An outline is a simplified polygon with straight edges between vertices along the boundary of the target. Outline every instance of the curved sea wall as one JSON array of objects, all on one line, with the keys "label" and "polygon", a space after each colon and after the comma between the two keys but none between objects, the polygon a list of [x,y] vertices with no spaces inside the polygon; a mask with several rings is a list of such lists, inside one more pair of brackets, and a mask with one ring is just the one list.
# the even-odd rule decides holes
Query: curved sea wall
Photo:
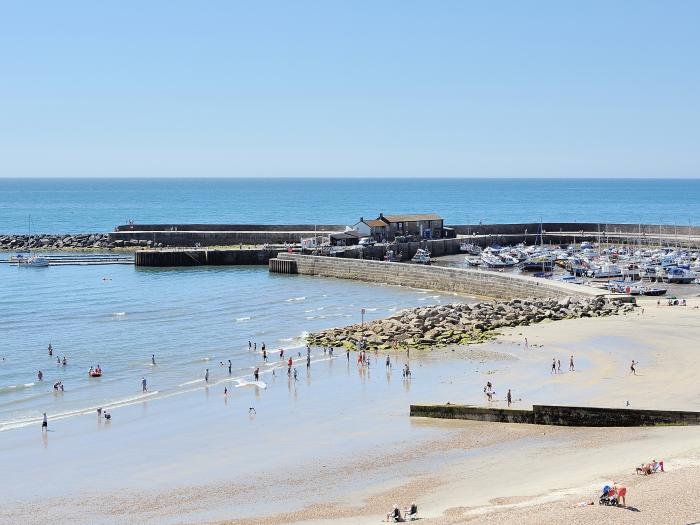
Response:
[{"label": "curved sea wall", "polygon": [[333,232],[342,231],[345,226],[333,225],[271,225],[241,224],[152,224],[146,225],[135,224],[116,226],[115,231],[108,234],[111,242],[137,245],[141,242],[150,242],[155,245],[174,247],[211,246],[231,246],[241,244],[250,245],[299,243],[301,239],[318,235],[326,236]]},{"label": "curved sea wall", "polygon": [[276,259],[270,259],[270,271],[275,272],[322,276],[398,285],[422,289],[429,289],[502,299],[584,297],[603,295],[603,291],[576,285],[552,281],[526,276],[479,270],[418,265],[407,263],[391,263],[380,261],[352,259],[280,253]]}]

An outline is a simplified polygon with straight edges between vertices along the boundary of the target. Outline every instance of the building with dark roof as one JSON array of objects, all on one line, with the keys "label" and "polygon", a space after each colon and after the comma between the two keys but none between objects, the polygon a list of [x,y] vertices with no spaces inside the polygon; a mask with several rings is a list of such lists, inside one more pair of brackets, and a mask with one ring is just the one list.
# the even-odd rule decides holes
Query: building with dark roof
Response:
[{"label": "building with dark roof", "polygon": [[386,225],[386,240],[392,240],[398,236],[412,236],[422,239],[438,239],[443,237],[444,220],[438,215],[434,213],[418,214],[409,214],[387,215],[381,213],[376,221],[378,224],[380,221]]}]

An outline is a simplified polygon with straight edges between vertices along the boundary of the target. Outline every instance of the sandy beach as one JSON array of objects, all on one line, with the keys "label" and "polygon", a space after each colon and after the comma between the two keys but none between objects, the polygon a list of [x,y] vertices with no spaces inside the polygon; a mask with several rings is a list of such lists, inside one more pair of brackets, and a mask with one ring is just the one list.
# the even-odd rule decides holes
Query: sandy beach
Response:
[{"label": "sandy beach", "polygon": [[[696,376],[700,359],[691,342],[700,337],[698,300],[685,307],[656,306],[656,301],[642,301],[634,313],[617,317],[560,321],[509,329],[492,342],[411,356],[412,380],[402,381],[399,370],[405,356],[392,353],[393,371],[386,370],[382,354],[374,357],[368,370],[358,369],[353,355],[347,364],[344,354],[317,364],[296,383],[277,377],[265,391],[250,387],[243,398],[227,399],[216,389],[123,408],[111,424],[86,416],[69,425],[51,424],[55,432],[40,440],[37,427],[6,432],[0,458],[14,473],[14,483],[4,492],[0,521],[11,523],[69,522],[74,523],[223,523],[237,524],[318,523],[379,523],[395,502],[403,508],[415,500],[424,523],[632,523],[649,522],[684,523],[693,521],[700,478],[700,427],[620,428],[573,428],[431,420],[407,417],[409,403],[443,402],[485,404],[482,385],[491,380],[497,393],[493,405],[504,405],[503,393],[511,387],[518,408],[538,403],[583,404],[618,407],[700,410],[700,391]],[[602,486],[611,480],[628,486],[627,505],[632,509],[572,505],[597,500]],[[653,458],[664,458],[667,473],[635,477],[634,467]],[[561,359],[563,373],[550,374],[551,358]],[[568,356],[574,355],[576,371],[568,372]],[[636,377],[628,370],[632,360],[638,361]],[[247,406],[256,406],[257,414],[249,415]]]}]

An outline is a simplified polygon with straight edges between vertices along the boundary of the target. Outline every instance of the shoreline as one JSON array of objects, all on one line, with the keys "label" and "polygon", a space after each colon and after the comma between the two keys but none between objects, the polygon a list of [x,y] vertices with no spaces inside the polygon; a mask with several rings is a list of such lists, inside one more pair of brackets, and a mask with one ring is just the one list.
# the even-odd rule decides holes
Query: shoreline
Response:
[{"label": "shoreline", "polygon": [[[621,509],[590,507],[571,509],[569,505],[582,499],[596,499],[600,484],[610,478],[629,484],[628,504],[640,508],[639,516],[649,516],[644,493],[638,496],[628,474],[637,464],[657,456],[666,460],[667,475],[645,479],[675,479],[677,466],[687,465],[688,472],[678,475],[696,477],[700,428],[686,427],[588,429],[465,422],[429,422],[408,419],[406,394],[421,401],[484,402],[480,386],[489,378],[499,391],[513,385],[520,406],[548,398],[574,402],[604,400],[620,407],[629,399],[637,407],[677,405],[697,408],[697,387],[692,375],[699,358],[686,351],[685,341],[700,333],[695,321],[700,317],[695,300],[688,308],[646,305],[647,311],[619,317],[568,320],[507,329],[496,341],[465,348],[445,349],[411,358],[415,375],[409,384],[383,375],[381,354],[365,373],[339,356],[314,372],[313,382],[286,390],[286,379],[263,395],[250,391],[260,412],[253,418],[238,413],[232,427],[220,420],[221,396],[205,393],[206,405],[200,406],[201,394],[189,394],[177,402],[142,403],[152,417],[142,418],[138,405],[119,413],[111,428],[99,430],[101,438],[79,430],[48,437],[70,452],[73,439],[83,444],[75,459],[125,440],[113,454],[129,453],[129,459],[113,473],[142,485],[143,495],[117,499],[125,511],[142,517],[144,523],[289,523],[356,523],[379,522],[395,501],[403,506],[415,499],[427,524],[506,523],[522,518],[524,523],[537,523],[533,516],[552,515],[550,523],[563,523],[591,518],[624,523],[638,515]],[[165,467],[152,445],[142,442],[138,451],[133,435],[161,436],[163,424],[180,445],[162,457],[172,461],[175,449],[185,454],[166,470],[180,473],[160,490],[133,476],[143,467],[151,476]],[[575,351],[578,372],[550,375],[547,369],[552,354],[565,355]],[[31,499],[23,503],[7,501],[3,513],[12,518],[36,508]],[[63,502],[63,508],[81,510],[80,498],[91,498],[84,488]],[[629,356],[636,354],[641,363],[639,377],[630,376],[625,369]],[[146,512],[143,499],[157,496],[163,506]],[[228,440],[254,461],[229,456]],[[670,381],[687,393],[681,397],[663,388]],[[16,433],[18,443],[37,430],[33,428]],[[319,392],[332,393],[332,402],[320,403]],[[203,424],[208,430],[201,440],[193,430]],[[18,445],[20,461],[33,446]],[[167,415],[174,409],[184,416],[178,423]],[[110,495],[120,487],[98,482]],[[661,341],[667,354],[659,359],[657,347]],[[228,400],[240,409],[248,404],[243,400]],[[531,349],[526,353],[521,342],[529,338]],[[504,405],[500,394],[492,406]],[[273,441],[256,444],[262,435]],[[284,429],[284,435],[275,436],[274,428]],[[677,334],[677,326],[684,326],[687,333]],[[79,426],[90,425],[90,415]],[[79,513],[66,514],[73,521]],[[201,449],[205,442],[212,450]]]}]

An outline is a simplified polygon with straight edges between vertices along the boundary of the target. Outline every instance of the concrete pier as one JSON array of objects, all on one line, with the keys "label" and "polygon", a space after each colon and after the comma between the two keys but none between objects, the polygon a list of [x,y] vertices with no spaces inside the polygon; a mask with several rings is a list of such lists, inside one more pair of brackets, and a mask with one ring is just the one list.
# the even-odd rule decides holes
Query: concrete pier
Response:
[{"label": "concrete pier", "polygon": [[601,427],[663,426],[677,426],[700,425],[700,412],[657,410],[644,410],[620,408],[582,407],[547,405],[533,405],[531,410],[482,407],[467,405],[453,405],[410,405],[410,416],[446,419],[456,419],[508,423],[517,423],[564,426]]},{"label": "concrete pier", "polygon": [[135,266],[150,267],[202,266],[207,265],[266,265],[277,256],[280,250],[272,249],[232,249],[228,250],[216,249],[173,249],[169,250],[144,250],[135,252]]}]

